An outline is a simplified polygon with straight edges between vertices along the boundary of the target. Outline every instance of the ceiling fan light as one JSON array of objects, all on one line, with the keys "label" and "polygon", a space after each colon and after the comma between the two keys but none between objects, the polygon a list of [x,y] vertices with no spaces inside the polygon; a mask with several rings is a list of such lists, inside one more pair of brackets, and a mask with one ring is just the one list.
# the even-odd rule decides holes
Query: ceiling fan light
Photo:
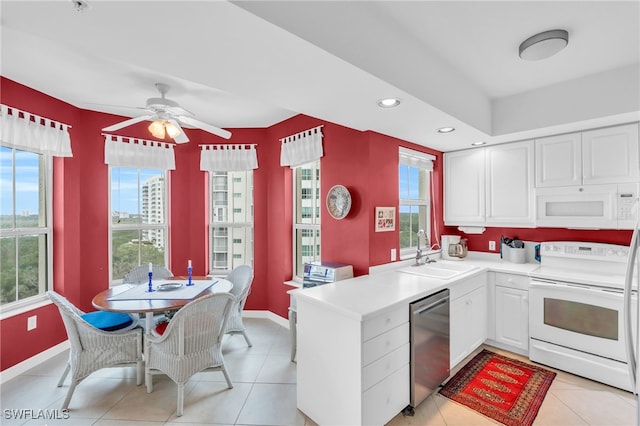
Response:
[{"label": "ceiling fan light", "polygon": [[165,130],[164,121],[162,120],[154,120],[148,127],[148,129],[153,136],[160,139],[164,139],[165,135]]},{"label": "ceiling fan light", "polygon": [[179,128],[172,123],[170,122],[165,122],[164,126],[165,126],[166,133],[167,133],[169,137],[173,139],[181,133]]}]

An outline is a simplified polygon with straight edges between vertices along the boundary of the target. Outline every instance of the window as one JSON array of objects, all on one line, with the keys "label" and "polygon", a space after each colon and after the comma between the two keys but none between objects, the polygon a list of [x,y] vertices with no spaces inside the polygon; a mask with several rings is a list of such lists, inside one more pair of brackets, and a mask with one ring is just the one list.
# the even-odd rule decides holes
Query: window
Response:
[{"label": "window", "polygon": [[430,173],[432,166],[433,156],[416,151],[400,148],[399,173],[399,226],[400,254],[413,253],[418,246],[417,234],[420,229],[424,229],[427,241],[423,240],[419,244],[427,244],[430,234]]},{"label": "window", "polygon": [[[219,172],[209,173],[210,177],[211,202],[210,215],[210,269],[213,274],[225,275],[234,268],[243,264],[252,265],[253,261],[253,170],[247,171]],[[232,197],[226,196],[231,191]]]},{"label": "window", "polygon": [[51,276],[52,245],[52,236],[50,224],[51,208],[52,157],[31,152],[0,146],[0,197],[2,201],[0,215],[0,303],[3,307],[47,292],[47,284]]},{"label": "window", "polygon": [[130,270],[139,265],[149,263],[161,265],[167,265],[166,252],[168,231],[166,218],[167,214],[166,204],[167,196],[166,174],[164,170],[141,169],[110,167],[110,195],[111,229],[110,233],[111,267],[111,283],[119,283]]},{"label": "window", "polygon": [[293,231],[294,239],[293,245],[294,267],[293,276],[302,279],[304,263],[320,260],[320,201],[319,197],[320,189],[320,160],[297,167],[293,172],[293,185],[294,227]]}]

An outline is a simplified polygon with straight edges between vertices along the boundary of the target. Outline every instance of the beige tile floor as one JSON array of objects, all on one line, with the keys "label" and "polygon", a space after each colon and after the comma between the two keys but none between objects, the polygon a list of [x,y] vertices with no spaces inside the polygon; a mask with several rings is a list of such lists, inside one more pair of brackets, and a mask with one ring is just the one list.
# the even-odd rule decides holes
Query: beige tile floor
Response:
[{"label": "beige tile floor", "polygon": [[[162,376],[154,377],[154,392],[147,395],[145,386],[136,386],[133,367],[105,369],[93,374],[78,386],[70,404],[69,419],[49,420],[19,420],[7,418],[5,410],[28,409],[59,409],[68,388],[68,384],[58,389],[56,385],[66,363],[66,354],[61,354],[2,385],[0,395],[1,425],[60,425],[75,426],[96,425],[100,426],[151,425],[195,426],[202,425],[316,425],[296,408],[296,364],[289,361],[290,343],[288,330],[268,320],[250,318],[245,322],[254,347],[247,348],[242,336],[226,336],[224,344],[225,361],[235,386],[227,390],[222,374],[218,372],[202,372],[193,377],[186,386],[184,416],[175,417],[176,399],[176,385]],[[600,425],[607,426],[635,424],[635,402],[632,394],[559,371],[533,425]],[[436,393],[419,405],[413,417],[396,416],[388,425],[470,425],[497,424],[491,420]],[[525,358],[493,348],[488,349],[518,358]]]}]

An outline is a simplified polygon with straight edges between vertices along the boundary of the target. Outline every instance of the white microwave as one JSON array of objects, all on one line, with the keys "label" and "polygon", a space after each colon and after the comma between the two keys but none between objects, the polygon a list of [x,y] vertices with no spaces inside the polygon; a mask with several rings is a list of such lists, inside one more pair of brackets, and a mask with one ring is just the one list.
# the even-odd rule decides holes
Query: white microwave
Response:
[{"label": "white microwave", "polygon": [[634,229],[637,208],[634,208],[638,200],[639,192],[639,185],[635,183],[626,183],[622,184],[612,184],[594,185],[536,188],[536,227],[553,227],[603,229]]}]

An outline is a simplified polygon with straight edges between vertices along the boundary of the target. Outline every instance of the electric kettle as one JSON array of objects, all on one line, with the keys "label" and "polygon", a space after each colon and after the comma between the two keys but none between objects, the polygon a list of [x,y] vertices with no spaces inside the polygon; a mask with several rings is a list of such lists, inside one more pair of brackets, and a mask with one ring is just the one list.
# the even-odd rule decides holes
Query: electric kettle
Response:
[{"label": "electric kettle", "polygon": [[459,236],[444,235],[442,236],[441,253],[441,258],[448,260],[462,260],[467,254],[467,248],[466,239],[463,239]]}]

